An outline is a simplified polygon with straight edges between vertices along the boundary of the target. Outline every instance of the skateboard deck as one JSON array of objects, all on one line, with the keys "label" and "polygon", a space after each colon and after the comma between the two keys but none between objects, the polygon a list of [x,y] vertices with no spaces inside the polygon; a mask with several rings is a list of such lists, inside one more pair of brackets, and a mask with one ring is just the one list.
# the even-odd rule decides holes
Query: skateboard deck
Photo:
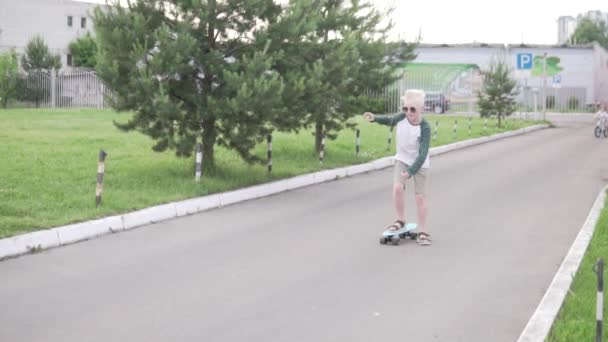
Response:
[{"label": "skateboard deck", "polygon": [[400,239],[404,239],[409,237],[410,239],[415,240],[417,235],[413,230],[417,228],[417,223],[407,223],[404,227],[398,230],[394,231],[388,230],[384,231],[380,239],[380,243],[384,245],[390,243],[394,245],[398,245],[400,240]]}]

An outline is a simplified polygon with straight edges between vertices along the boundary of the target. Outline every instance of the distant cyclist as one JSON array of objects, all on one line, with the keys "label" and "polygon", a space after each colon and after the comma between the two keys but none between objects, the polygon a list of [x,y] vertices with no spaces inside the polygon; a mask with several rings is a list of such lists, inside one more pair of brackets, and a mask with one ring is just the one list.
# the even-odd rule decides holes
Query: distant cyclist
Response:
[{"label": "distant cyclist", "polygon": [[594,119],[597,119],[597,124],[596,122],[597,127],[603,127],[604,130],[608,129],[608,113],[606,104],[602,104],[599,111],[594,115]]}]

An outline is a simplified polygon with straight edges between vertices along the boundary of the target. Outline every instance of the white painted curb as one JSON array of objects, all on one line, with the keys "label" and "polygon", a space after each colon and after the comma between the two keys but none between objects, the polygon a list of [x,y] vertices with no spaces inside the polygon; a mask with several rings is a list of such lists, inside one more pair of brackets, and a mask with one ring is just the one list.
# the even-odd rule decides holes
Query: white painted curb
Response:
[{"label": "white painted curb", "polygon": [[[131,229],[141,226],[241,202],[271,195],[303,187],[339,179],[386,168],[393,165],[393,157],[385,157],[367,163],[334,169],[320,171],[273,182],[207,196],[155,206],[124,214],[25,234],[9,238],[0,239],[0,260],[32,252],[86,240],[97,236]],[[529,132],[549,127],[548,125],[538,125],[498,134],[492,136],[468,140],[433,148],[429,152],[430,156],[437,155],[479,144]]]},{"label": "white painted curb", "polygon": [[590,211],[586,220],[578,234],[570,249],[538,306],[520,336],[517,342],[530,342],[545,341],[564,301],[569,289],[574,276],[578,270],[594,232],[601,211],[604,206],[608,186],[605,186],[598,195]]}]

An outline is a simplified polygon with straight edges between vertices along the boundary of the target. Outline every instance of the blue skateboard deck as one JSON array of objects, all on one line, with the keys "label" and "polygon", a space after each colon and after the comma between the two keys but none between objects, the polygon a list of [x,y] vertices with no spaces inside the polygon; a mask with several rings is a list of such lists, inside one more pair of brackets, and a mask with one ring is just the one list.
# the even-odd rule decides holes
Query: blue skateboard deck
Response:
[{"label": "blue skateboard deck", "polygon": [[401,229],[394,231],[388,230],[384,231],[380,239],[380,243],[384,245],[385,244],[390,243],[394,245],[398,245],[400,240],[400,239],[404,239],[409,237],[410,239],[415,240],[417,235],[414,231],[417,227],[417,223],[408,223]]}]

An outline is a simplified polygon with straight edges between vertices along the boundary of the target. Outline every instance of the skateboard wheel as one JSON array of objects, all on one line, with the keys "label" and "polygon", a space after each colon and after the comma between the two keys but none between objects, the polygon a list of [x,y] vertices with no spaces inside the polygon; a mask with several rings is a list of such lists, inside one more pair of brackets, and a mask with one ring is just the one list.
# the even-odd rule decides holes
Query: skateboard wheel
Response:
[{"label": "skateboard wheel", "polygon": [[412,233],[411,235],[410,233],[410,238],[411,240],[415,240],[417,239],[417,235],[416,233]]},{"label": "skateboard wheel", "polygon": [[382,236],[384,237],[380,237],[380,244],[385,245],[387,242],[386,237]]},{"label": "skateboard wheel", "polygon": [[399,245],[400,240],[398,236],[394,236],[396,237],[393,237],[392,244],[396,246],[397,245]]}]

